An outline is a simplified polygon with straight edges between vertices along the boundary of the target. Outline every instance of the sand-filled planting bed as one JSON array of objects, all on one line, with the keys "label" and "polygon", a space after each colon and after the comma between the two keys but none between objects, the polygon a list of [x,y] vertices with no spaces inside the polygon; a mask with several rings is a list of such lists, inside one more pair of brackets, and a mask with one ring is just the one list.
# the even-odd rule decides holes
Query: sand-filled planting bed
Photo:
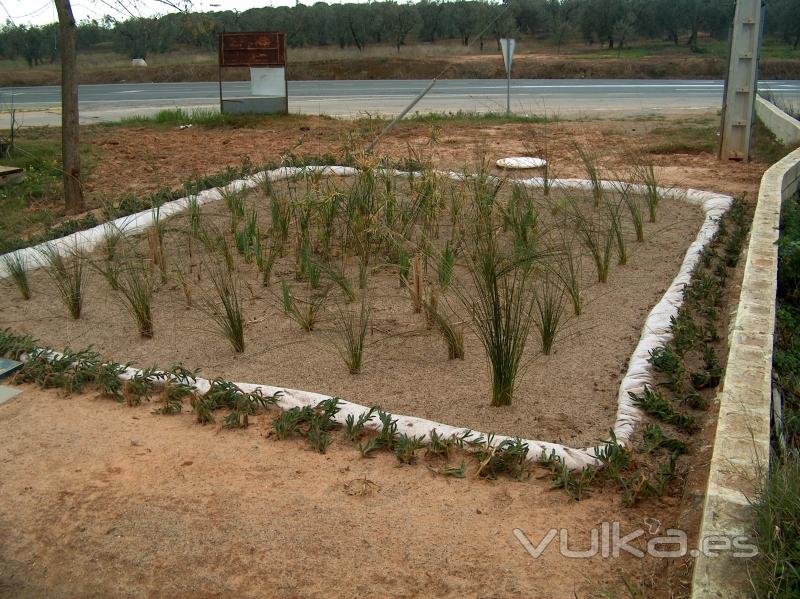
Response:
[{"label": "sand-filled planting bed", "polygon": [[[354,178],[304,177],[230,196],[161,222],[163,247],[154,232],[121,239],[85,258],[81,317],[70,318],[50,274],[41,268],[28,275],[32,298],[23,302],[9,279],[2,282],[0,325],[33,335],[44,345],[54,348],[93,346],[102,356],[141,367],[183,365],[200,368],[204,377],[266,384],[339,396],[350,401],[472,429],[585,447],[607,437],[617,409],[617,389],[648,313],[669,286],[704,219],[699,207],[663,197],[656,208],[656,222],[649,222],[648,199],[628,193],[555,190],[548,193],[486,178],[457,182],[427,173],[412,182],[371,172]],[[511,406],[491,406],[491,367],[474,318],[481,299],[476,281],[487,246],[490,238],[500,290],[515,288],[528,329]],[[244,317],[244,351],[238,353],[221,334],[211,312],[220,303],[213,281],[233,281]],[[143,338],[119,291],[113,290],[107,273],[114,271],[123,289],[136,277],[152,283],[152,338]],[[356,375],[343,359],[342,329],[363,317],[366,334],[362,366]],[[449,359],[441,321],[463,334],[464,359]],[[290,305],[303,315],[312,304],[316,310],[313,330],[307,331],[285,311],[284,282]],[[549,324],[556,336],[549,356],[542,352],[542,332]],[[609,268],[607,282],[600,283],[593,248]],[[637,241],[636,213],[642,218],[643,241]],[[343,275],[352,291],[351,299],[336,279]],[[575,315],[576,291],[581,302],[581,315]]]}]

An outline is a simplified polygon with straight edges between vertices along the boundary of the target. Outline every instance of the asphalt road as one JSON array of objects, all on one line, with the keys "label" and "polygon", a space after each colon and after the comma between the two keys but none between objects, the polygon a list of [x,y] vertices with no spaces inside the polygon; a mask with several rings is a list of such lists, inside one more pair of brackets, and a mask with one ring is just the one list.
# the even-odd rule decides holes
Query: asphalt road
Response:
[{"label": "asphalt road", "polygon": [[[513,79],[511,91],[512,110],[519,114],[582,115],[589,116],[650,113],[678,114],[716,111],[721,105],[723,82],[714,80],[533,80]],[[288,83],[290,112],[344,116],[371,114],[392,115],[402,110],[429,82],[416,80],[373,80],[369,81],[292,81]],[[219,91],[217,82],[152,83],[84,85],[80,87],[81,123],[109,121],[136,114],[151,114],[166,108],[216,107],[219,103]],[[506,104],[506,80],[441,80],[414,110],[421,112],[449,112],[458,110],[484,112],[504,111]],[[24,125],[60,124],[60,89],[56,86],[0,88],[0,107],[7,111],[12,99]],[[800,105],[800,81],[762,81],[759,88]],[[228,82],[222,86],[225,98],[250,96],[249,82]]]}]

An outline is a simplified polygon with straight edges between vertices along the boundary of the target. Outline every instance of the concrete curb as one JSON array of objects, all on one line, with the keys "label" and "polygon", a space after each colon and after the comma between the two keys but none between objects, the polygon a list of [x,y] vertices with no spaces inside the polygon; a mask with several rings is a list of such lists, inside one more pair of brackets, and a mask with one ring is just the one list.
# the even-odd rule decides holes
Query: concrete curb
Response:
[{"label": "concrete curb", "polygon": [[758,117],[780,142],[788,146],[793,146],[800,145],[800,121],[787,114],[775,105],[760,96],[757,96],[755,109]]},{"label": "concrete curb", "polygon": [[[740,297],[732,331],[726,372],[719,398],[720,407],[698,544],[715,536],[752,535],[753,513],[750,504],[767,472],[770,450],[772,368],[778,257],[777,245],[782,201],[796,192],[800,183],[800,148],[788,155],[768,169],[762,178],[748,248]],[[700,552],[695,560],[692,599],[739,598],[749,595],[750,588],[747,565],[729,551],[712,557]],[[800,141],[800,123],[797,133]]]}]

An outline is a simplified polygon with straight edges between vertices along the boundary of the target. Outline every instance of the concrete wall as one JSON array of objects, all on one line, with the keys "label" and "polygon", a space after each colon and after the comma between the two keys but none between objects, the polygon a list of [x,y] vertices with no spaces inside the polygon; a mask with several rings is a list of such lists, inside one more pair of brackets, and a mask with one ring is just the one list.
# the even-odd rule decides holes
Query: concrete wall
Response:
[{"label": "concrete wall", "polygon": [[[773,344],[778,259],[777,244],[782,200],[794,194],[800,181],[800,148],[770,167],[762,179],[749,242],[740,298],[732,332],[726,372],[719,398],[720,406],[701,527],[698,542],[715,535],[751,535],[754,522],[750,503],[766,473],[769,459]],[[695,560],[692,599],[748,597],[751,589],[745,561],[728,551],[716,556],[698,555]],[[795,134],[800,141],[800,122]]]},{"label": "concrete wall", "polygon": [[785,145],[790,146],[800,145],[800,121],[786,114],[775,105],[759,96],[756,97],[756,114],[770,131],[774,134],[779,141]]}]

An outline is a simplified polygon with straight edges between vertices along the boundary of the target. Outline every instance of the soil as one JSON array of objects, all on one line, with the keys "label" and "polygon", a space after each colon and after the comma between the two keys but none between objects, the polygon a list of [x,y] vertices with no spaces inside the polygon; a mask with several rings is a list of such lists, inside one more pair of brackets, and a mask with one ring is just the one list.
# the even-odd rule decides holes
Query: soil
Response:
[{"label": "soil", "polygon": [[[630,558],[624,551],[619,559],[568,559],[558,554],[558,537],[537,560],[527,554],[511,532],[519,527],[535,546],[550,528],[567,528],[572,549],[588,548],[591,529],[616,520],[624,534],[642,528],[646,533],[634,546],[671,527],[685,527],[686,512],[696,513],[701,485],[676,489],[675,495],[622,509],[617,493],[597,491],[581,502],[569,501],[561,491],[551,491],[542,470],[525,482],[475,480],[473,467],[465,481],[435,475],[423,465],[400,467],[388,453],[366,460],[344,442],[337,442],[322,456],[299,441],[279,441],[269,436],[271,415],[256,416],[247,430],[232,431],[196,425],[190,415],[154,416],[148,406],[131,408],[85,395],[63,399],[56,393],[25,386],[21,395],[1,406],[0,489],[0,594],[9,597],[374,597],[529,597],[563,599],[627,596],[626,587],[655,599],[685,595],[691,571],[691,558],[664,560]],[[705,465],[695,466],[702,482]]]},{"label": "soil", "polygon": [[[323,456],[311,451],[303,441],[278,441],[270,434],[272,413],[255,416],[249,429],[236,431],[197,425],[189,413],[171,417],[151,415],[152,405],[130,408],[86,394],[63,399],[59,393],[23,386],[21,395],[0,406],[0,595],[19,597],[241,596],[246,597],[385,597],[436,596],[577,598],[643,596],[657,599],[688,597],[692,558],[672,560],[634,559],[565,559],[557,553],[558,538],[538,560],[527,555],[511,532],[522,529],[534,544],[552,527],[565,527],[579,535],[572,547],[587,547],[590,529],[605,521],[618,521],[624,533],[660,522],[660,529],[684,528],[694,547],[714,435],[716,402],[712,406],[700,432],[691,437],[683,475],[668,496],[623,509],[616,491],[601,488],[579,503],[551,489],[543,471],[523,483],[476,479],[472,461],[465,481],[436,475],[422,464],[403,468],[387,453],[369,461],[339,440]],[[289,118],[258,129],[211,130],[96,129],[88,134],[98,151],[97,175],[87,186],[94,198],[182,183],[194,172],[216,172],[246,155],[274,157],[304,139],[308,154],[338,150],[350,125],[326,120]],[[570,140],[588,143],[604,155],[604,167],[624,171],[617,151],[628,143],[658,144],[663,121],[561,122],[548,134],[558,176],[583,176]],[[657,154],[658,172],[666,184],[754,196],[765,164],[718,163],[710,152],[686,149]],[[540,129],[532,125],[479,126],[445,123],[436,157],[442,167],[459,167],[475,158],[472,148],[480,144],[491,158],[523,153],[535,143]],[[425,144],[431,126],[410,122],[382,143],[383,151],[398,158]],[[138,167],[135,150],[155,155],[149,173]],[[114,349],[128,353],[133,338],[128,332]],[[735,280],[726,293],[730,307],[738,296]]]},{"label": "soil", "polygon": [[[702,210],[677,200],[661,201],[657,223],[647,223],[644,243],[636,243],[625,213],[623,218],[630,256],[626,265],[617,267],[615,255],[608,284],[598,284],[594,265],[584,251],[581,263],[581,286],[585,312],[574,318],[567,298],[564,322],[551,355],[542,355],[535,326],[531,329],[513,405],[499,408],[489,406],[489,366],[479,338],[465,326],[466,359],[450,360],[437,330],[426,328],[422,314],[414,314],[408,292],[400,287],[396,268],[379,266],[370,270],[368,292],[371,314],[363,372],[350,376],[337,351],[335,315],[344,308],[338,294],[330,293],[318,325],[308,334],[282,313],[280,281],[292,281],[297,267],[293,256],[276,262],[271,288],[261,287],[258,269],[239,260],[236,276],[243,283],[246,351],[238,355],[219,337],[209,316],[196,307],[210,293],[208,281],[191,281],[195,306],[188,309],[173,269],[189,270],[185,216],[168,221],[167,262],[170,269],[169,281],[158,291],[154,304],[155,338],[140,339],[132,319],[102,276],[94,271],[86,274],[84,311],[80,320],[70,320],[60,303],[48,274],[40,271],[29,276],[33,299],[22,303],[12,290],[0,300],[0,324],[33,335],[45,346],[57,349],[92,346],[105,357],[139,366],[181,364],[202,369],[202,376],[291,388],[337,396],[356,403],[471,429],[584,447],[606,439],[616,417],[618,384],[639,338],[645,317],[671,282],[703,220]],[[538,197],[539,227],[554,236],[562,216],[550,216],[554,206],[563,206],[566,196],[554,192],[550,198]],[[471,320],[454,290],[440,296],[441,309],[454,323]],[[228,210],[221,201],[203,211],[221,231],[228,226]],[[268,202],[261,192],[252,194],[249,205],[258,208],[261,226],[268,229]],[[459,265],[453,289],[469,289],[469,277]],[[292,290],[302,301],[308,298],[307,284],[293,285]],[[351,259],[347,273],[354,286],[358,278],[358,265]],[[148,256],[147,242],[139,239],[138,256]],[[580,199],[582,212],[591,211],[591,198]],[[195,248],[195,264],[208,263]],[[451,234],[443,228],[441,243]],[[207,278],[205,267],[194,271]],[[468,191],[455,188],[455,194],[467,195]],[[293,195],[302,198],[302,185]],[[579,241],[572,241],[577,255]]]},{"label": "soil", "polygon": [[[381,141],[376,152],[394,160],[406,159],[412,151],[425,153],[433,133],[438,140],[431,157],[440,168],[460,169],[484,156],[491,161],[506,156],[540,154],[547,148],[556,177],[586,177],[574,146],[576,142],[592,149],[599,155],[604,177],[626,179],[629,175],[625,153],[634,150],[653,151],[658,174],[665,185],[712,190],[733,195],[754,192],[765,165],[758,163],[718,162],[712,154],[678,139],[672,151],[659,153],[659,148],[683,132],[706,128],[715,122],[714,118],[699,117],[689,120],[667,120],[661,119],[556,121],[546,125],[522,123],[492,124],[449,122],[434,123],[416,122],[403,123]],[[166,187],[178,187],[195,175],[221,172],[226,166],[239,166],[244,158],[255,164],[279,161],[287,153],[302,156],[342,155],[346,151],[356,153],[374,139],[384,123],[367,121],[351,122],[319,117],[290,115],[285,117],[267,117],[258,126],[241,128],[187,128],[123,127],[90,129],[85,136],[98,163],[85,183],[91,200],[97,206],[104,200],[113,200],[125,193],[142,193]]]}]

